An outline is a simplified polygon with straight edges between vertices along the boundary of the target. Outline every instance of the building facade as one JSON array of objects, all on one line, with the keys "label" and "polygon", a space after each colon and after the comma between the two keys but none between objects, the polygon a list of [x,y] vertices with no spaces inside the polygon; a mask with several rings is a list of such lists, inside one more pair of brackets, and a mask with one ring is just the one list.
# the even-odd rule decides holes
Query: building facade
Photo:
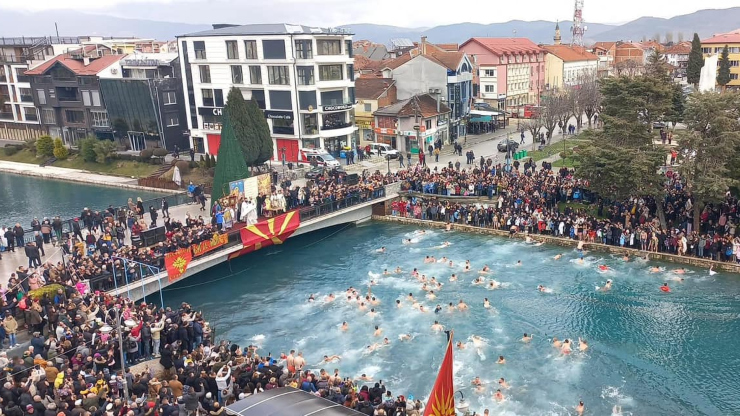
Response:
[{"label": "building facade", "polygon": [[177,53],[157,53],[131,53],[120,61],[122,77],[100,76],[100,87],[114,137],[129,149],[136,151],[158,147],[181,150],[189,148],[187,120],[183,90]]},{"label": "building facade", "polygon": [[352,112],[355,103],[352,34],[342,30],[283,24],[258,24],[239,26],[216,26],[212,30],[180,36],[178,40],[181,73],[188,102],[186,108],[191,146],[198,152],[217,154],[220,143],[221,115],[229,89],[237,87],[246,99],[253,99],[264,112],[274,141],[274,159],[285,157],[285,161],[298,161],[300,148],[322,148],[336,154],[341,148],[354,147],[355,127]]},{"label": "building facade", "polygon": [[452,110],[442,102],[439,96],[435,96],[428,94],[420,94],[379,109],[374,114],[375,136],[377,142],[386,143],[403,154],[410,152],[416,155],[422,149],[426,154],[428,146],[436,146],[446,143],[449,136],[449,118]]},{"label": "building facade", "polygon": [[666,61],[673,67],[673,77],[676,79],[685,80],[687,75],[688,59],[691,49],[691,42],[680,42],[667,49],[665,52]]},{"label": "building facade", "polygon": [[359,144],[363,146],[369,143],[375,142],[374,121],[373,113],[380,108],[388,106],[397,101],[397,88],[394,80],[390,78],[360,77],[355,80],[355,87],[357,103],[355,106],[355,124],[358,129]]},{"label": "building facade", "polygon": [[737,88],[740,87],[740,29],[735,31],[716,35],[710,38],[702,40],[702,51],[705,57],[716,55],[720,56],[724,47],[728,45],[730,66],[730,81],[727,85],[727,87]]},{"label": "building facade", "polygon": [[17,37],[15,38],[0,38],[0,139],[7,140],[26,140],[36,138],[47,133],[40,122],[40,116],[35,106],[29,76],[25,74],[28,69],[54,56],[54,44],[79,45],[79,38],[39,37]]},{"label": "building facade", "polygon": [[471,56],[478,66],[480,85],[479,89],[480,93],[479,98],[488,103],[495,108],[502,110],[510,109],[528,104],[533,105],[538,105],[540,95],[545,87],[545,57],[546,51],[526,38],[472,38],[460,45],[460,50]]},{"label": "building facade", "polygon": [[596,78],[598,69],[599,57],[587,51],[581,47],[566,45],[541,45],[541,47],[547,51],[546,58],[545,71],[546,89],[552,90],[556,90],[568,87],[580,85],[586,77]]},{"label": "building facade", "polygon": [[61,137],[66,145],[76,145],[79,140],[88,137],[96,137],[100,139],[113,139],[113,133],[100,89],[100,78],[121,78],[122,74],[120,61],[125,55],[101,55],[96,47],[84,47],[75,51],[57,56],[26,72],[29,77],[34,104],[39,110],[41,123],[46,132],[53,137]]},{"label": "building facade", "polygon": [[609,76],[614,74],[614,61],[616,53],[616,42],[596,42],[591,49],[590,52],[598,56],[599,60],[598,65],[598,76],[600,77]]}]

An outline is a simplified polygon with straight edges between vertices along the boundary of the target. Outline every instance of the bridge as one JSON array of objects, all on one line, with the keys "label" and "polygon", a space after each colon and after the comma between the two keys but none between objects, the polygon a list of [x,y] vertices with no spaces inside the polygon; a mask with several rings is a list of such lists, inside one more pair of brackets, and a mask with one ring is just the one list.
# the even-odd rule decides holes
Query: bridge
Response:
[{"label": "bridge", "polygon": [[[239,232],[229,234],[228,242],[219,248],[199,257],[195,257],[188,263],[186,271],[174,281],[170,281],[168,274],[164,269],[141,269],[140,277],[123,274],[100,276],[90,280],[91,290],[101,290],[113,295],[124,295],[132,299],[147,301],[147,297],[154,297],[154,302],[163,302],[161,293],[162,289],[231,259],[240,254],[244,248]],[[348,197],[342,200],[299,209],[300,224],[290,237],[306,234],[323,229],[349,223],[358,223],[370,220],[373,214],[383,214],[385,210],[385,202],[397,197],[400,190],[400,183],[395,183],[376,190],[370,195],[364,197],[358,195]]]}]

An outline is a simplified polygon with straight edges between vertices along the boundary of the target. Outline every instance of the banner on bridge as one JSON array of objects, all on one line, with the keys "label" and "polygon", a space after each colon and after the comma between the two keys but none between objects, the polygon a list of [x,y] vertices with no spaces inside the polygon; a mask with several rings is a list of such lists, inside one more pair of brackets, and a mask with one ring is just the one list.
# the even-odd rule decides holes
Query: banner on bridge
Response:
[{"label": "banner on bridge", "polygon": [[243,245],[243,249],[238,252],[229,255],[229,260],[274,244],[281,244],[295,232],[300,227],[300,217],[298,211],[292,211],[285,214],[245,227],[240,230]]},{"label": "banner on bridge", "polygon": [[165,265],[168,275],[169,281],[172,282],[180,278],[185,272],[192,259],[192,253],[190,248],[182,248],[176,251],[165,255]]},{"label": "banner on bridge", "polygon": [[210,240],[204,241],[196,245],[192,245],[192,253],[193,257],[197,257],[204,254],[216,249],[224,245],[228,242],[228,234],[226,233],[219,234],[215,233]]}]

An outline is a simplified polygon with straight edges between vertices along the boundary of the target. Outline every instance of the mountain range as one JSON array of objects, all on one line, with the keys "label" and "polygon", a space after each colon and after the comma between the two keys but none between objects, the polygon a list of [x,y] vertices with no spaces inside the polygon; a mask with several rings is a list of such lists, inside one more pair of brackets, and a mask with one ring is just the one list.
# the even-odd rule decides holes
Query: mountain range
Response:
[{"label": "mountain range", "polygon": [[[91,14],[68,10],[55,10],[31,13],[21,13],[0,8],[0,12],[3,16],[3,23],[0,27],[0,36],[32,36],[55,35],[55,21],[61,36],[84,36],[88,35],[151,38],[162,40],[174,39],[175,36],[210,29],[211,25],[123,18],[105,15]],[[611,25],[587,22],[586,43],[597,41],[639,41],[643,39],[652,39],[658,34],[663,41],[669,33],[674,42],[682,37],[689,41],[695,32],[704,37],[737,29],[740,24],[740,7],[700,10],[696,12],[667,19],[651,17],[642,17],[621,25]],[[426,35],[431,43],[461,43],[472,37],[526,37],[537,43],[552,43],[556,22],[515,20],[503,23],[482,24],[474,23],[461,23],[425,28],[411,28],[363,23],[342,26],[353,31],[355,40],[366,39],[377,43],[388,44],[391,38],[407,38],[415,41]],[[564,43],[570,41],[571,22],[565,21],[559,23]]]}]

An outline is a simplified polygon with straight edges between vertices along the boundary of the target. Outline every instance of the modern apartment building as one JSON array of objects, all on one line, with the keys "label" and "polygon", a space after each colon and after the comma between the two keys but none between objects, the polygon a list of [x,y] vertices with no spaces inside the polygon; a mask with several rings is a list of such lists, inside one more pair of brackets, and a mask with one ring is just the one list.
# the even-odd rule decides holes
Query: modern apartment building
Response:
[{"label": "modern apartment building", "polygon": [[230,89],[236,86],[246,99],[253,99],[264,112],[274,141],[275,159],[285,157],[285,161],[298,161],[300,148],[322,148],[334,153],[345,147],[355,147],[358,141],[352,113],[355,103],[352,35],[344,30],[285,24],[255,24],[241,26],[217,25],[211,30],[179,36],[178,41],[180,62],[185,93],[188,101],[186,110],[191,144],[196,151],[217,154],[219,146],[223,107]]},{"label": "modern apartment building", "polygon": [[29,76],[24,73],[31,67],[38,64],[55,55],[55,46],[63,45],[74,46],[79,44],[79,38],[69,37],[18,37],[6,38],[2,37],[0,41],[0,139],[7,140],[24,140],[36,138],[46,132],[40,123],[39,114],[34,104]]},{"label": "modern apartment building", "polygon": [[740,29],[731,32],[722,34],[718,34],[710,38],[701,41],[703,53],[705,57],[716,55],[720,56],[725,46],[728,46],[730,66],[730,81],[726,87],[736,88],[740,87]]},{"label": "modern apartment building", "polygon": [[497,108],[502,110],[527,104],[538,105],[540,96],[545,87],[545,57],[546,51],[527,38],[472,38],[460,45],[460,50],[466,53],[477,64],[480,86],[480,93],[479,98]]}]

